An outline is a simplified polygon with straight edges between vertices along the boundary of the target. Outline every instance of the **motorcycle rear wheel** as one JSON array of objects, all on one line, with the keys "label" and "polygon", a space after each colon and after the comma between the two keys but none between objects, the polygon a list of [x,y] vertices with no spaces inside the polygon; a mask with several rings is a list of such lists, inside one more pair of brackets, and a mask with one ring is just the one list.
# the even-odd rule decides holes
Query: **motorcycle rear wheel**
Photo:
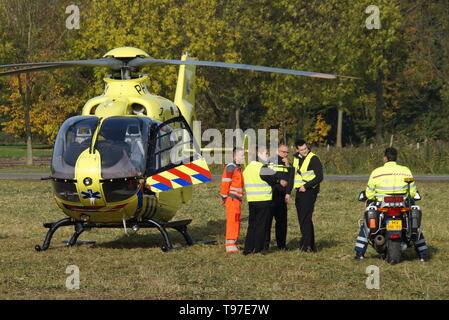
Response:
[{"label": "motorcycle rear wheel", "polygon": [[386,248],[386,261],[391,264],[396,264],[400,262],[401,260],[401,242],[402,241],[398,240],[387,239]]}]

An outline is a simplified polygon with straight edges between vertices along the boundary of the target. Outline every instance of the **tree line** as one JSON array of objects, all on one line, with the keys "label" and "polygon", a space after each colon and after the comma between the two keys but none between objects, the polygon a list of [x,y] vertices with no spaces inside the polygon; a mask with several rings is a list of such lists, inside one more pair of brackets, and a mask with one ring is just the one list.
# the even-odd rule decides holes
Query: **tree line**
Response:
[{"label": "tree line", "polygon": [[[70,3],[57,0],[3,0],[0,4],[0,64],[27,62],[90,59],[100,57],[114,47],[133,46],[145,50],[152,58],[177,59],[185,52],[201,60],[260,65],[354,76],[360,80],[341,79],[331,80],[203,67],[197,67],[197,113],[203,128],[279,128],[281,139],[290,142],[300,136],[315,144],[350,145],[386,142],[392,134],[416,141],[433,140],[449,140],[449,81],[447,76],[449,69],[449,5],[447,1],[403,0],[316,0],[257,0],[77,0]],[[84,103],[90,98],[103,93],[105,69],[72,68],[0,78],[0,110],[1,130],[29,140],[53,143],[60,125],[69,116],[79,114]],[[173,99],[176,85],[177,66],[162,66],[143,69],[150,76],[149,87],[152,93]],[[79,29],[68,29],[66,7],[71,4],[77,6],[80,12]],[[373,13],[366,10],[371,4],[378,8],[378,28],[368,27]]]}]

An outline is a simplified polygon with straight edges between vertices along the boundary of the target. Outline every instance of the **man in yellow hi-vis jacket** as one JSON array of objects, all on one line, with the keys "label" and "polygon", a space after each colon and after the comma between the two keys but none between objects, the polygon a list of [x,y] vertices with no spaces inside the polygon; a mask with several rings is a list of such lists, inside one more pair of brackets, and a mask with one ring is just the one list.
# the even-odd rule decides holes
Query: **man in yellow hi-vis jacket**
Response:
[{"label": "man in yellow hi-vis jacket", "polygon": [[312,218],[314,207],[320,187],[320,184],[323,179],[323,170],[321,162],[317,155],[311,152],[307,144],[304,140],[300,139],[295,142],[296,152],[294,156],[293,166],[295,171],[294,182],[294,187],[296,190],[295,203],[302,237],[301,238],[299,244],[299,250],[303,252],[316,252],[314,229]]},{"label": "man in yellow hi-vis jacket", "polygon": [[265,147],[259,147],[257,151],[257,159],[249,163],[243,172],[245,192],[249,206],[249,213],[248,226],[243,253],[244,255],[262,252],[264,248],[268,219],[271,213],[272,205],[272,187],[278,183],[284,187],[287,185],[287,181],[280,178],[277,172],[268,167],[268,154]]},{"label": "man in yellow hi-vis jacket", "polygon": [[[382,200],[384,195],[397,194],[406,194],[408,191],[408,186],[404,179],[407,178],[413,178],[413,175],[408,167],[399,165],[396,162],[398,153],[396,149],[390,147],[385,150],[384,155],[384,165],[375,169],[371,174],[365,191],[367,199],[367,207],[373,202]],[[356,253],[355,260],[362,260],[368,245],[368,237],[364,222],[362,223],[356,242],[355,249]],[[422,232],[420,232],[418,237],[414,244],[416,250],[420,257],[420,260],[424,262],[428,260],[428,248],[425,242]],[[416,185],[414,182],[410,184],[410,194],[413,199],[417,191]]]}]

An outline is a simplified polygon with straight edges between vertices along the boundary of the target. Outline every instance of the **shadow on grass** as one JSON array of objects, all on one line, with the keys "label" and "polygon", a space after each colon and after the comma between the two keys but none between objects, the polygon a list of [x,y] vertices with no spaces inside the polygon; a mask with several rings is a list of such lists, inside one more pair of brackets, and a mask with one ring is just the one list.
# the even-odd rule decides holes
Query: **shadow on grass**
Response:
[{"label": "shadow on grass", "polygon": [[336,240],[328,241],[330,240],[318,240],[316,243],[317,249],[318,251],[329,248],[336,247],[340,246],[343,242]]},{"label": "shadow on grass", "polygon": [[[417,261],[420,259],[418,254],[413,246],[409,248],[402,254],[401,262],[412,261]],[[430,262],[432,258],[439,250],[439,249],[433,246],[428,245],[429,251],[429,260]],[[384,260],[383,256],[374,251],[372,254],[368,255],[368,258],[383,260]]]},{"label": "shadow on grass", "polygon": [[[412,247],[406,250],[405,254],[403,254],[402,259],[402,261],[409,261],[418,260],[419,258],[418,254],[415,249],[416,248]],[[432,258],[432,256],[433,256],[439,251],[438,248],[437,248],[433,246],[427,245],[429,249],[429,258],[430,256],[429,262]]]},{"label": "shadow on grass", "polygon": [[[137,248],[159,248],[165,245],[163,238],[159,231],[155,228],[143,228],[137,233],[130,233],[130,236],[124,235],[115,240],[107,242],[97,243],[94,247],[101,248],[126,249]],[[223,237],[224,239],[226,220],[219,220],[217,221],[208,221],[205,226],[188,226],[187,229],[193,240],[198,242],[203,241],[217,240],[217,237]],[[167,231],[174,247],[184,246],[186,244],[183,236],[179,232],[172,228],[168,228]]]},{"label": "shadow on grass", "polygon": [[[316,244],[317,250],[318,252],[329,248],[336,247],[340,246],[343,242],[336,240],[328,241],[330,240],[322,240],[318,239],[315,244]],[[299,238],[295,238],[295,239],[290,240],[286,246],[290,249],[299,249]]]}]

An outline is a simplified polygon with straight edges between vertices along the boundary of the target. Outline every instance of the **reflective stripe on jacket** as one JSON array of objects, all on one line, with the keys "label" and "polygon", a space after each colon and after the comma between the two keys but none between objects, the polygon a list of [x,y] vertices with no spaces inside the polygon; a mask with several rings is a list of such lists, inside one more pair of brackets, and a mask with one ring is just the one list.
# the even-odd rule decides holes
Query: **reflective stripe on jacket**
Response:
[{"label": "reflective stripe on jacket", "polygon": [[[399,165],[394,161],[388,161],[383,166],[375,169],[371,174],[365,191],[367,198],[373,200],[373,199],[382,200],[384,195],[393,194],[406,194],[408,191],[408,184],[403,180],[406,178],[413,178],[411,171],[408,167]],[[412,198],[416,193],[416,185],[414,181],[410,185],[410,191]]]},{"label": "reflective stripe on jacket", "polygon": [[273,170],[277,172],[281,172],[288,173],[288,167],[285,166],[285,165],[270,163],[268,167]]},{"label": "reflective stripe on jacket", "polygon": [[307,170],[309,166],[311,158],[316,155],[314,153],[310,152],[309,152],[303,162],[300,168],[299,167],[299,159],[295,157],[294,159],[293,166],[295,168],[294,187],[295,188],[299,188],[316,177],[315,174],[314,170]]},{"label": "reflective stripe on jacket", "polygon": [[248,202],[267,201],[272,200],[272,190],[271,186],[260,177],[260,172],[263,166],[263,163],[256,161],[252,161],[245,169],[243,172],[245,191],[247,198]]},{"label": "reflective stripe on jacket", "polygon": [[243,179],[242,168],[234,163],[229,163],[224,169],[222,177],[222,181],[221,185],[220,196],[224,199],[229,196],[236,198],[241,200],[243,196],[243,184],[244,186]]}]

